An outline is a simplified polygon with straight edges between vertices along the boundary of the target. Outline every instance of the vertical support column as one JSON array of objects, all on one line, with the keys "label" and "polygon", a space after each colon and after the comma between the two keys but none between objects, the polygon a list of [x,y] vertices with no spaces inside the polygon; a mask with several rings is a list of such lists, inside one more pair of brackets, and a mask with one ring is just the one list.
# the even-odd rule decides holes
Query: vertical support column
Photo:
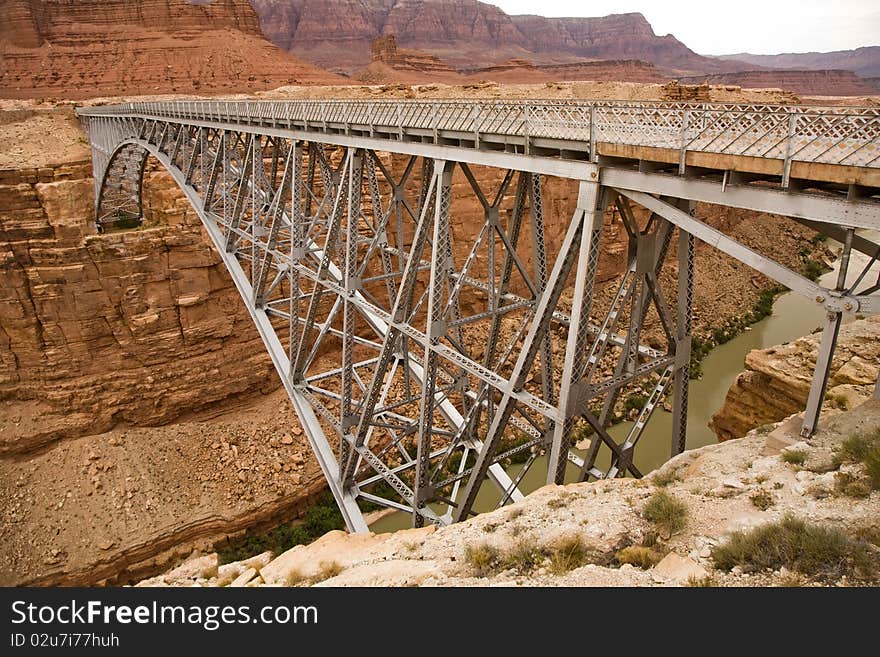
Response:
[{"label": "vertical support column", "polygon": [[[673,418],[671,457],[685,451],[686,445],[689,385],[690,373],[691,341],[694,273],[695,239],[691,234],[679,228],[678,261],[678,291],[675,354],[675,370],[673,388]],[[679,201],[679,207],[694,217],[696,204],[692,201]]]},{"label": "vertical support column", "polygon": [[[448,261],[450,255],[446,247],[448,240],[451,187],[453,165],[442,160],[434,160],[434,174],[438,180],[434,210],[431,266],[428,296],[426,332],[430,347],[438,345],[445,332],[447,324],[443,315],[443,293],[448,275]],[[438,355],[433,349],[426,347],[423,362],[422,389],[414,487],[413,526],[419,527],[425,523],[422,511],[431,497],[429,470],[435,401],[435,382],[437,377]]]},{"label": "vertical support column", "polygon": [[361,203],[363,152],[350,147],[347,154],[349,159],[348,174],[347,225],[345,246],[344,279],[345,295],[343,299],[343,331],[339,455],[340,477],[346,465],[351,447],[347,437],[352,426],[358,422],[352,411],[352,390],[354,374],[355,319],[356,311],[351,299],[360,287],[357,275],[357,258]]},{"label": "vertical support column", "polygon": [[299,270],[297,266],[304,256],[304,238],[303,234],[305,219],[303,204],[304,189],[302,172],[303,156],[303,149],[302,142],[297,141],[293,146],[292,162],[293,166],[291,194],[290,233],[290,259],[288,272],[289,278],[289,290],[290,298],[289,302],[288,371],[288,379],[292,380],[292,367],[300,348],[299,341],[299,336],[300,276]]},{"label": "vertical support column", "polygon": [[[530,192],[530,200],[533,254],[535,278],[535,286],[539,294],[546,288],[547,278],[546,255],[542,190],[541,184],[542,180],[540,174],[530,174],[531,181]],[[544,337],[540,353],[541,363],[541,375],[542,395],[544,400],[551,404],[555,403],[554,396],[551,334],[548,330]]]},{"label": "vertical support column", "polygon": [[585,225],[580,240],[571,315],[560,389],[559,408],[565,419],[554,424],[548,464],[547,483],[563,484],[570,445],[570,437],[575,419],[582,411],[578,397],[579,382],[584,375],[586,360],[588,330],[605,208],[608,204],[608,192],[596,182],[581,181],[579,188],[578,212],[583,212]]},{"label": "vertical support column", "polygon": [[[831,366],[840,328],[842,322],[843,312],[827,312],[811,386],[804,415],[804,420],[801,430],[801,436],[805,438],[812,436],[816,429],[827,386]],[[840,291],[845,289],[848,269],[852,247],[854,228],[847,229],[835,290]]]},{"label": "vertical support column", "polygon": [[[576,257],[583,229],[585,209],[578,206],[571,220],[548,281],[548,287],[538,297],[538,302],[520,353],[508,380],[514,391],[522,390],[527,375],[539,350],[544,333],[548,330],[551,319]],[[463,493],[454,519],[459,522],[469,516],[481,484],[485,477],[515,407],[514,398],[508,393],[504,393],[493,418],[485,439]]]}]

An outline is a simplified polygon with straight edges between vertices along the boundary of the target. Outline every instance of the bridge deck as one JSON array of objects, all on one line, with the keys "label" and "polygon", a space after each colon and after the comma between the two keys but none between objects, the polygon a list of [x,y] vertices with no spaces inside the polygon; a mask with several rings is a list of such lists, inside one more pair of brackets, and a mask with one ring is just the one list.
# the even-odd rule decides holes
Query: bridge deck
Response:
[{"label": "bridge deck", "polygon": [[256,101],[203,101],[141,102],[81,109],[85,116],[135,116],[176,121],[282,129],[321,134],[324,142],[346,144],[351,137],[381,141],[417,143],[493,152],[615,164],[638,163],[653,171],[671,169],[680,173],[722,171],[741,172],[776,181],[786,188],[794,181],[856,186],[880,190],[880,108],[588,101]]}]

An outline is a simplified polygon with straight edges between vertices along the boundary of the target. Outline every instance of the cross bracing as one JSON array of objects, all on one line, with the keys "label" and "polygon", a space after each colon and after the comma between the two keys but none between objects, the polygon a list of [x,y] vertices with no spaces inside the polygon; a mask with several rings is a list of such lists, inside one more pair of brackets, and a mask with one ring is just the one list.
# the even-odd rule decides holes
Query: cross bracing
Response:
[{"label": "cross bracing", "polygon": [[[643,103],[289,102],[181,101],[81,109],[92,146],[98,227],[110,231],[140,219],[143,170],[149,154],[168,170],[195,208],[255,323],[350,529],[364,531],[363,502],[410,512],[414,525],[452,522],[472,515],[477,493],[492,487],[497,505],[522,498],[521,477],[538,463],[545,463],[547,482],[641,474],[632,458],[647,425],[665,395],[673,394],[672,455],[685,449],[695,242],[704,241],[820,304],[828,316],[804,425],[805,435],[814,431],[842,314],[880,310],[879,281],[860,280],[860,287],[825,289],[700,221],[693,212],[698,201],[787,215],[842,241],[844,273],[853,248],[877,258],[878,244],[854,229],[879,229],[877,110]],[[595,284],[602,256],[602,231],[610,212],[628,237],[627,264],[609,299],[598,297]],[[548,177],[570,179],[578,197],[572,217],[551,217],[558,230],[549,241],[545,191]],[[621,441],[607,433],[619,401],[635,385],[641,392],[632,430]],[[462,230],[453,204],[466,195],[479,209],[480,220]],[[592,435],[586,450],[572,450],[573,436]],[[523,464],[513,478],[504,467],[512,459]]]}]

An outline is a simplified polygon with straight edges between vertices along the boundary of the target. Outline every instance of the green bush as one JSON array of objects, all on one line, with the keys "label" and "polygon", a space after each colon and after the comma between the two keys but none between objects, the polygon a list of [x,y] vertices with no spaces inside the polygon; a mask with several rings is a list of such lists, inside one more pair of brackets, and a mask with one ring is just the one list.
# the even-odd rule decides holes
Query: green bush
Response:
[{"label": "green bush", "polygon": [[658,490],[649,499],[642,511],[642,515],[645,519],[654,524],[660,529],[665,531],[668,537],[684,529],[687,521],[687,506],[682,502],[664,490]]},{"label": "green bush", "polygon": [[809,258],[804,261],[804,276],[813,281],[817,281],[823,273],[829,270],[824,264],[818,261]]},{"label": "green bush", "polygon": [[844,575],[858,577],[870,576],[875,570],[875,559],[866,543],[851,537],[839,529],[808,524],[803,520],[788,515],[780,521],[761,526],[750,531],[733,533],[728,541],[712,548],[711,556],[716,568],[727,571],[738,565],[745,571],[776,570],[785,567],[811,577],[834,580]]},{"label": "green bush", "polygon": [[807,461],[808,455],[804,450],[786,450],[781,453],[781,459],[786,463],[798,466],[802,466]]},{"label": "green bush", "polygon": [[644,406],[647,401],[647,396],[640,394],[632,394],[626,398],[624,405],[624,409],[627,414],[635,410],[640,411]]},{"label": "green bush", "polygon": [[266,551],[279,554],[297,545],[310,543],[331,530],[344,529],[344,521],[332,495],[327,493],[310,506],[302,519],[283,524],[264,532],[249,534],[242,538],[231,542],[217,550],[220,563],[227,563],[244,559]]}]

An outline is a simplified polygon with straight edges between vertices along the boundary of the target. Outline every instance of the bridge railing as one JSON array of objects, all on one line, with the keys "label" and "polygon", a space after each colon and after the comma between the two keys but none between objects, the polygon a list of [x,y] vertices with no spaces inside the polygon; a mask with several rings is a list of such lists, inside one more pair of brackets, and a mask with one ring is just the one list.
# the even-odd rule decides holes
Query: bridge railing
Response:
[{"label": "bridge railing", "polygon": [[683,164],[686,152],[700,152],[785,160],[787,166],[797,161],[880,168],[880,108],[827,107],[741,104],[586,101],[336,100],[276,101],[202,100],[197,101],[141,102],[82,109],[82,115],[130,115],[239,124],[259,124],[328,132],[360,132],[383,138],[432,137],[437,141],[444,136],[472,139],[477,146],[483,141],[501,138],[526,146],[543,141],[566,142],[577,149],[595,152],[594,144],[607,143],[678,150]]}]

